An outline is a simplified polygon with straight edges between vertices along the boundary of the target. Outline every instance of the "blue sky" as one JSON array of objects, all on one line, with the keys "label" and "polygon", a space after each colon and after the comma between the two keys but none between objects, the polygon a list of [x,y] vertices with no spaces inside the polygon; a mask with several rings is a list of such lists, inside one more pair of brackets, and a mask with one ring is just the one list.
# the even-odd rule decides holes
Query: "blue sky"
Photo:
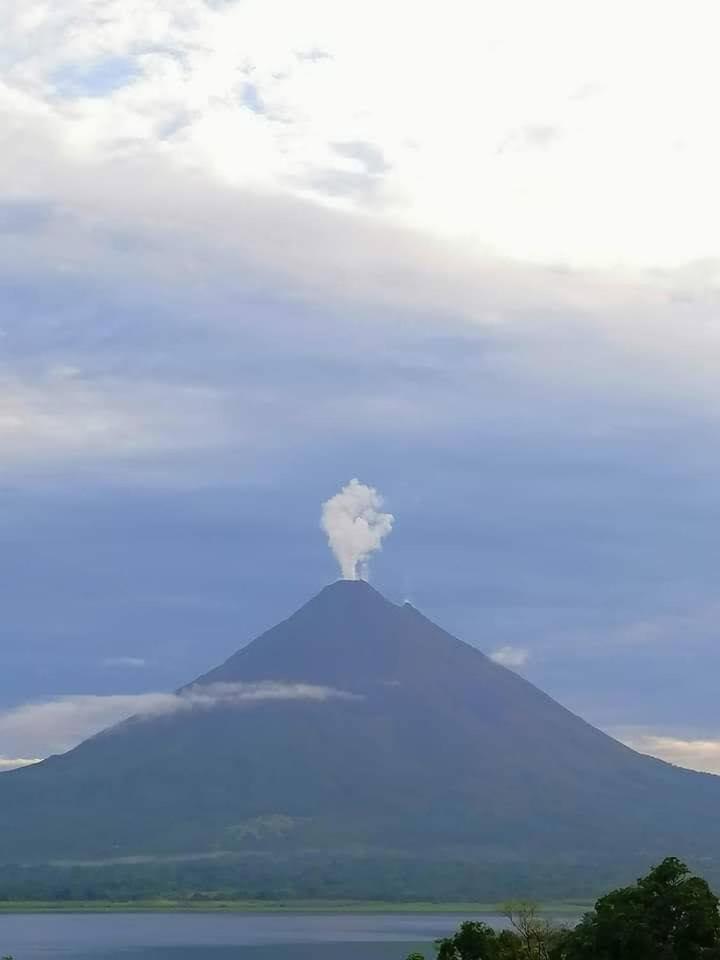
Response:
[{"label": "blue sky", "polygon": [[[0,108],[11,137],[0,161],[0,450],[3,638],[0,678],[0,763],[46,755],[128,712],[136,697],[167,691],[193,678],[297,606],[338,574],[319,525],[321,503],[355,475],[380,489],[397,524],[371,566],[371,580],[394,600],[410,599],[447,629],[505,659],[568,706],[627,741],[675,761],[720,771],[720,731],[713,678],[718,667],[718,420],[717,243],[712,230],[717,144],[704,121],[714,66],[691,66],[670,85],[663,64],[688,26],[660,4],[647,8],[657,28],[641,80],[634,66],[645,20],[610,2],[589,28],[566,2],[551,3],[535,27],[538,50],[514,29],[518,15],[535,19],[534,4],[507,11],[418,12],[403,2],[386,15],[381,39],[370,29],[371,11],[342,19],[333,5],[313,0],[299,19],[289,3],[119,2],[82,2],[74,20],[38,1],[11,15],[0,61]],[[73,722],[48,724],[42,705],[61,699]],[[485,58],[474,57],[466,35],[480,26]],[[437,45],[429,78],[426,40]],[[412,18],[415,40],[398,46]],[[558,44],[558,25],[576,44]],[[709,27],[714,8],[700,4]]]}]

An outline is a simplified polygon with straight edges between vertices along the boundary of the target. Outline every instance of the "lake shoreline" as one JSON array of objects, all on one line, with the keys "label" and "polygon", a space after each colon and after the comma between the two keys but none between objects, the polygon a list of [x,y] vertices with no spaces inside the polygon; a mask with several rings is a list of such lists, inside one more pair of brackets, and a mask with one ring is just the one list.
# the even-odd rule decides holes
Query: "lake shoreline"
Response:
[{"label": "lake shoreline", "polygon": [[[427,914],[439,913],[470,917],[485,915],[496,915],[502,912],[502,905],[497,903],[452,902],[338,901],[269,901],[215,900],[158,900],[129,901],[0,901],[0,915],[27,914],[47,914],[158,913],[162,914],[181,913],[274,914],[317,915],[354,914],[360,915]],[[591,907],[591,901],[560,901],[541,904],[541,912],[557,915],[564,914],[576,916]]]}]

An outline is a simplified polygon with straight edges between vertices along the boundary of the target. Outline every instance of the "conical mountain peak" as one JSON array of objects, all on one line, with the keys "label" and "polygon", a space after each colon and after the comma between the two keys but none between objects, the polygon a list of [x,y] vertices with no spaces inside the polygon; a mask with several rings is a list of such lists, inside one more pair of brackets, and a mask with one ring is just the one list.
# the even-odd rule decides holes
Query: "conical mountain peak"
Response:
[{"label": "conical mountain peak", "polygon": [[340,578],[325,586],[320,592],[322,594],[337,593],[341,592],[348,593],[351,591],[358,593],[362,591],[383,595],[379,591],[370,584],[367,580],[361,579],[352,579]]},{"label": "conical mountain peak", "polygon": [[383,594],[366,581],[361,579],[352,580],[346,579],[339,579],[326,586],[305,605],[324,603],[322,604],[346,605],[355,607],[375,603],[392,604]]},{"label": "conical mountain peak", "polygon": [[[720,779],[677,769],[637,754],[576,717],[531,684],[439,627],[409,604],[395,605],[365,581],[340,580],[325,587],[302,607],[194,683],[255,685],[255,695],[214,701],[211,690],[202,706],[187,704],[168,715],[137,719],[89,741],[54,762],[0,776],[0,863],[39,857],[133,856],[139,854],[194,854],[220,850],[267,854],[271,874],[277,851],[300,865],[310,849],[354,871],[352,851],[399,851],[404,863],[416,856],[445,864],[450,851],[475,861],[558,863],[611,854],[630,859],[676,851],[681,856],[720,852]],[[290,832],[265,836],[260,829],[280,816]],[[474,634],[483,641],[482,621]]]},{"label": "conical mountain peak", "polygon": [[407,617],[402,608],[387,599],[365,580],[339,580],[327,586],[289,617],[240,650],[222,665],[199,679],[198,683],[265,681],[270,680],[300,682],[354,689],[385,677],[391,662],[395,672],[408,652]]}]

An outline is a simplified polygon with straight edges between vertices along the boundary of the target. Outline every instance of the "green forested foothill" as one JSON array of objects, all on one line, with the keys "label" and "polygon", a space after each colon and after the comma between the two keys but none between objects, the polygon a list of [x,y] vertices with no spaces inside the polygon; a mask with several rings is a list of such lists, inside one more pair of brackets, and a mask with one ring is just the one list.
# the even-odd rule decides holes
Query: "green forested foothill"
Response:
[{"label": "green forested foothill", "polygon": [[[634,863],[588,861],[576,864],[532,863],[498,863],[450,858],[443,860],[372,855],[334,856],[316,853],[282,859],[263,856],[219,857],[215,859],[134,863],[43,865],[8,865],[0,867],[0,906],[16,902],[75,902],[168,900],[198,902],[245,900],[263,902],[292,900],[359,901],[462,903],[498,903],[515,897],[541,901],[580,900],[586,903],[596,898],[603,890],[629,882],[638,872]],[[641,871],[652,864],[642,863]],[[716,884],[720,877],[710,877]]]}]

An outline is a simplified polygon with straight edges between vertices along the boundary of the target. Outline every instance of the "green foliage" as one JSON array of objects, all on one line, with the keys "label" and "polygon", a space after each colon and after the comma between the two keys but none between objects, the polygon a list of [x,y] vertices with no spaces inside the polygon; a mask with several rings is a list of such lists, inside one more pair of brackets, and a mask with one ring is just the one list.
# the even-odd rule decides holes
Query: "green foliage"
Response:
[{"label": "green foliage", "polygon": [[454,936],[438,941],[437,960],[548,960],[561,935],[550,923],[540,917],[534,904],[525,903],[512,906],[512,910],[507,915],[513,929],[498,931],[479,921],[464,922]]},{"label": "green foliage", "polygon": [[[503,908],[510,927],[499,932],[479,921],[463,922],[456,934],[437,942],[437,960],[720,960],[720,902],[704,879],[693,875],[684,863],[673,857],[666,859],[633,885],[617,889],[600,898],[591,912],[572,930],[558,929],[543,917],[533,902],[521,901],[509,903]],[[422,955],[413,953],[407,960],[423,960]]]},{"label": "green foliage", "polygon": [[[515,896],[545,901],[579,897],[590,905],[602,892],[627,882],[651,864],[616,861],[589,861],[570,866],[551,863],[500,863],[473,860],[469,854],[455,859],[410,858],[359,851],[355,854],[304,853],[301,857],[253,853],[252,857],[231,854],[203,859],[171,860],[159,858],[146,863],[110,862],[102,864],[35,865],[5,864],[0,872],[0,903],[18,901],[122,901],[166,898],[265,900],[308,899],[336,900],[474,902],[498,903]],[[720,885],[720,870],[714,880]]]},{"label": "green foliage", "polygon": [[720,960],[720,916],[717,898],[704,880],[691,874],[687,866],[675,858],[668,858],[634,885],[616,890],[599,899],[595,907],[574,930],[565,934],[553,953],[553,960]]},{"label": "green foliage", "polygon": [[478,921],[463,922],[455,936],[438,941],[438,960],[494,960],[497,956],[497,933],[485,923]]}]

